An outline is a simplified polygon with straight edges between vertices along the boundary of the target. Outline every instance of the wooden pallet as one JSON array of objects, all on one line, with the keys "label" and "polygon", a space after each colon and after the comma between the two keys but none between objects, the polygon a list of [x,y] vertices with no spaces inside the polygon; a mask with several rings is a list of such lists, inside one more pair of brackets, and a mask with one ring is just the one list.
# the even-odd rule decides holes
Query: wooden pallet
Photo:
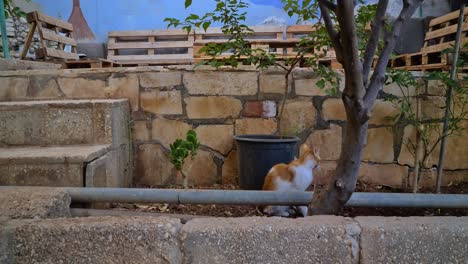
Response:
[{"label": "wooden pallet", "polygon": [[[27,22],[30,23],[30,27],[23,50],[20,57],[21,59],[25,58],[30,46],[34,34],[37,28],[41,44],[41,48],[36,51],[36,58],[41,59],[49,59],[78,60],[79,57],[76,50],[77,45],[72,35],[73,29],[72,24],[46,15],[36,11],[27,14]],[[71,50],[70,52],[65,49],[66,46],[70,46]],[[52,48],[50,44],[56,43],[56,48]]]},{"label": "wooden pallet", "polygon": [[178,64],[189,64],[193,62],[193,34],[188,34],[182,30],[141,30],[137,31],[113,31],[108,34],[108,54],[107,59],[111,60],[123,65],[155,65]]},{"label": "wooden pallet", "polygon": [[[424,40],[424,44],[420,52],[400,55],[390,61],[390,67],[398,69],[404,69],[416,71],[421,70],[442,70],[450,68],[450,54],[446,53],[445,50],[451,48],[455,42],[455,37],[458,25],[459,10],[440,17],[435,18],[430,21],[429,28]],[[468,6],[464,10],[464,18],[462,28],[462,34],[460,44],[462,48],[465,43],[468,43]]]}]

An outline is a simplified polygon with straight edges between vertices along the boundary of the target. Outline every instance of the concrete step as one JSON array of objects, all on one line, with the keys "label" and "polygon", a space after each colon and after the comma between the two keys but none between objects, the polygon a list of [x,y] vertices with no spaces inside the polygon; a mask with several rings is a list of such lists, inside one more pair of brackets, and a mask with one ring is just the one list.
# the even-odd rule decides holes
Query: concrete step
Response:
[{"label": "concrete step", "polygon": [[0,147],[13,146],[38,146],[61,145],[96,144],[108,144],[119,145],[128,140],[128,120],[129,110],[128,101],[124,99],[116,100],[63,100],[41,101],[9,102],[0,102]]},{"label": "concrete step", "polygon": [[25,147],[0,148],[0,185],[38,186],[89,187],[123,187],[123,180],[118,172],[120,160],[119,159],[119,150],[112,150],[110,144],[103,145],[88,145],[66,146],[37,147],[39,146]]}]

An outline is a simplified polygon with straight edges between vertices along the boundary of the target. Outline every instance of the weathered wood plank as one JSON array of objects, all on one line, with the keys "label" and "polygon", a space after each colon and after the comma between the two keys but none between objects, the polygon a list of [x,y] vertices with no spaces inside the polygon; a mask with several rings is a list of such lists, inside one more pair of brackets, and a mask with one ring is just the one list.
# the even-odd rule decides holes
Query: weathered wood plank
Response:
[{"label": "weathered wood plank", "polygon": [[75,46],[77,45],[75,40],[72,38],[71,38],[57,34],[48,30],[43,30],[43,38],[47,40],[53,41],[67,45]]},{"label": "weathered wood plank", "polygon": [[[432,31],[426,33],[425,40],[426,41],[447,35],[456,33],[458,25],[457,24],[450,26]],[[468,31],[468,23],[464,23],[462,27],[462,32],[464,32]]]},{"label": "weathered wood plank", "polygon": [[167,41],[162,42],[153,42],[155,43],[147,42],[121,42],[110,44],[112,43],[108,43],[108,49],[144,49],[165,48],[189,48],[193,46],[193,41]]},{"label": "weathered wood plank", "polygon": [[[458,18],[460,11],[458,10],[455,11],[442,16],[432,19],[429,24],[430,27],[452,20]],[[465,7],[464,10],[464,14],[467,15],[468,13],[468,7]]]},{"label": "weathered wood plank", "polygon": [[37,11],[32,12],[28,13],[27,18],[27,20],[30,24],[34,21],[40,21],[50,25],[53,26],[59,27],[68,31],[73,31],[73,27],[71,23],[66,22],[47,15]]},{"label": "weathered wood plank", "polygon": [[78,60],[79,58],[78,54],[74,53],[72,53],[61,50],[49,48],[41,48],[36,51],[36,56],[39,58],[51,57],[54,58],[67,59]]}]

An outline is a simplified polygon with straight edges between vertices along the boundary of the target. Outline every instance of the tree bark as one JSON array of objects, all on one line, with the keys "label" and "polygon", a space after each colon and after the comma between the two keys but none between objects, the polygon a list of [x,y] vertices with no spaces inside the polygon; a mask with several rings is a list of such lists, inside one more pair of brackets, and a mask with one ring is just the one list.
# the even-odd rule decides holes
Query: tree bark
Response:
[{"label": "tree bark", "polygon": [[[338,0],[336,7],[329,9],[325,0],[319,0],[319,6],[324,19],[328,34],[337,53],[337,60],[342,63],[345,73],[345,88],[342,96],[347,118],[345,136],[340,155],[335,172],[330,179],[326,188],[315,193],[310,206],[310,213],[314,215],[321,214],[337,214],[351,196],[355,189],[361,161],[362,151],[366,143],[368,123],[371,110],[385,79],[386,66],[399,36],[403,25],[411,16],[423,0],[403,0],[404,4],[399,16],[392,25],[392,29],[386,37],[384,46],[373,74],[369,82],[367,80],[381,27],[373,31],[371,41],[368,46],[364,66],[359,57],[358,42],[354,14],[354,1],[344,0]],[[335,12],[339,25],[340,31],[336,33],[329,14],[330,10]],[[377,15],[383,16],[386,5],[386,0],[380,0]],[[382,18],[376,17],[376,25],[382,23]]]}]

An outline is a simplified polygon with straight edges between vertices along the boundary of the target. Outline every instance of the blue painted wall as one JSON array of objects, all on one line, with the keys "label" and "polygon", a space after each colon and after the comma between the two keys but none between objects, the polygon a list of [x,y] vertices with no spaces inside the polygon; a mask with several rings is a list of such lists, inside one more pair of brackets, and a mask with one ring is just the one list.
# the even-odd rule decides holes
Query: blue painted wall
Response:
[{"label": "blue painted wall", "polygon": [[[188,14],[193,13],[200,14],[212,10],[214,6],[214,1],[208,0],[194,0],[192,5],[188,9],[184,9],[184,0],[81,0],[81,7],[89,25],[99,41],[106,41],[108,31],[118,30],[159,29],[165,29],[167,26],[163,20],[167,17],[185,18]],[[247,24],[252,25],[257,25],[262,23],[266,19],[273,16],[283,20],[289,24],[294,24],[295,20],[288,17],[286,13],[282,10],[281,0],[249,0],[250,5],[248,11]],[[52,16],[67,20],[70,15],[72,7],[72,0],[32,0],[36,3],[40,4],[42,12]]]}]

